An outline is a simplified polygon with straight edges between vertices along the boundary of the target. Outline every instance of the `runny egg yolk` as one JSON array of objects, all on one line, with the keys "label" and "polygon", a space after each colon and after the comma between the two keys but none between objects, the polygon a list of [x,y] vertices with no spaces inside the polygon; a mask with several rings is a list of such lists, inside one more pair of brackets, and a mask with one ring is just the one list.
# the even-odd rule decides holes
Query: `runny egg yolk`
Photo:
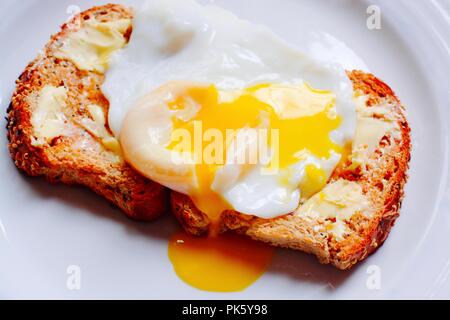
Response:
[{"label": "runny egg yolk", "polygon": [[[169,105],[170,109],[175,111],[197,108],[196,114],[189,119],[173,118],[173,130],[182,128],[188,131],[192,140],[190,144],[192,154],[199,152],[197,159],[202,159],[202,155],[206,152],[209,144],[194,140],[196,128],[196,123],[201,123],[203,133],[212,128],[220,132],[222,137],[227,137],[227,130],[234,130],[263,127],[269,130],[277,129],[278,135],[278,141],[271,141],[271,134],[267,135],[267,145],[272,146],[277,143],[276,157],[273,153],[268,167],[286,168],[300,161],[301,154],[307,153],[320,158],[328,158],[333,151],[338,154],[342,154],[343,148],[330,139],[330,133],[340,126],[341,120],[335,110],[335,96],[331,91],[316,90],[305,84],[296,85],[268,84],[262,84],[240,90],[218,90],[214,85],[190,88],[180,95],[174,98]],[[198,184],[197,193],[190,196],[197,207],[213,221],[217,220],[223,211],[232,208],[222,197],[211,189],[217,169],[225,163],[227,158],[227,147],[219,156],[221,161],[211,164],[202,160],[196,164],[196,173]],[[308,164],[305,168],[305,175],[299,187],[304,196],[310,196],[321,189],[326,183],[326,175],[323,169],[313,164]],[[176,148],[178,141],[172,139],[167,147],[172,150]]]},{"label": "runny egg yolk", "polygon": [[262,275],[269,265],[273,255],[273,248],[263,243],[254,241],[246,237],[231,233],[227,233],[216,237],[208,237],[210,238],[190,236],[183,232],[178,232],[169,240],[168,254],[177,275],[185,282],[194,287],[202,290],[218,292],[226,292],[241,291],[250,285]]}]

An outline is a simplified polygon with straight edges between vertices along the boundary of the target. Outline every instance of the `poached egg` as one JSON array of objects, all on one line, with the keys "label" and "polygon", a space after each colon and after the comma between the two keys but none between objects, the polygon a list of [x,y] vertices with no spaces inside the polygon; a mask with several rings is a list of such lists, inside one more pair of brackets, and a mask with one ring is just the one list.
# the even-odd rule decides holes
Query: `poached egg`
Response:
[{"label": "poached egg", "polygon": [[[172,189],[189,195],[200,210],[204,211],[212,220],[217,219],[222,211],[230,209],[267,219],[293,212],[302,201],[321,189],[342,157],[354,134],[356,119],[352,86],[343,68],[336,64],[320,62],[285,43],[264,27],[251,24],[216,6],[202,6],[193,1],[167,0],[152,0],[135,12],[132,35],[129,44],[112,56],[102,89],[110,102],[109,125],[120,141],[126,160],[145,176]],[[236,161],[253,152],[258,154],[256,161]]]}]

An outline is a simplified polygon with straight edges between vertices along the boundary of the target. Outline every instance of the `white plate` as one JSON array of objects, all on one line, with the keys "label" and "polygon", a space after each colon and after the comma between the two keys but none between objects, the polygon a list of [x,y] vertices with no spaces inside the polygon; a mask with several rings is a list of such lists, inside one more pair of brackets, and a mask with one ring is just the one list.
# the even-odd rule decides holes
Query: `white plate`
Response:
[{"label": "white plate", "polygon": [[[177,278],[167,257],[167,239],[177,226],[170,216],[151,224],[134,223],[102,199],[81,188],[49,185],[44,180],[25,177],[16,170],[8,155],[5,131],[0,136],[0,298],[211,298],[215,299],[250,298],[294,299],[311,298],[450,298],[450,194],[448,174],[449,158],[448,121],[450,117],[450,24],[449,20],[450,4],[448,0],[413,1],[399,0],[371,1],[382,8],[382,29],[370,31],[366,26],[368,2],[352,0],[217,0],[216,3],[251,21],[266,24],[282,37],[295,44],[301,37],[305,23],[312,29],[325,31],[344,41],[364,60],[372,72],[391,85],[407,107],[413,138],[413,152],[409,179],[400,218],[384,246],[373,255],[349,272],[337,271],[331,267],[319,265],[313,257],[289,250],[279,250],[270,268],[261,279],[243,292],[223,294],[200,291],[190,287]],[[0,3],[0,22],[1,106],[4,114],[14,87],[14,80],[48,39],[79,5],[83,10],[100,1],[45,0],[9,1]],[[79,266],[81,271],[81,290],[70,290],[66,287],[68,266]],[[374,287],[373,274],[381,274],[380,288]]]}]

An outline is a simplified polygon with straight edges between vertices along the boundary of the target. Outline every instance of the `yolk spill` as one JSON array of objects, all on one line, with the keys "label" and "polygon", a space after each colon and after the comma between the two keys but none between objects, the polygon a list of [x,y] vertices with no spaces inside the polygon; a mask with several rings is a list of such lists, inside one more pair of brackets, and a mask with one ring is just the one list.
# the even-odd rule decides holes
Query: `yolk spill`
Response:
[{"label": "yolk spill", "polygon": [[275,249],[263,243],[254,241],[246,237],[231,233],[227,233],[213,237],[199,237],[191,236],[183,232],[178,232],[169,239],[168,253],[169,258],[173,265],[176,273],[183,281],[194,287],[202,290],[218,292],[231,292],[244,290],[261,276],[267,268],[271,261]]},{"label": "yolk spill", "polygon": [[[299,161],[298,152],[306,151],[320,158],[329,157],[332,151],[341,154],[344,149],[330,140],[330,133],[339,127],[341,120],[333,111],[335,103],[335,97],[333,93],[314,89],[305,84],[295,86],[287,85],[263,84],[236,91],[219,91],[214,85],[203,87],[193,87],[177,97],[168,105],[171,110],[182,110],[193,106],[198,106],[199,110],[190,120],[186,121],[173,117],[173,130],[182,128],[188,131],[191,138],[191,152],[201,159],[208,143],[203,143],[198,147],[199,141],[194,141],[196,127],[195,123],[201,123],[203,133],[210,129],[218,130],[223,137],[227,137],[227,129],[256,128],[268,119],[268,130],[277,129],[279,134],[277,164],[278,168],[285,168]],[[218,156],[223,160],[219,163],[207,164],[202,160],[196,166],[196,172],[198,183],[198,194],[190,195],[196,206],[213,221],[217,220],[223,211],[232,208],[225,200],[211,189],[216,170],[225,163],[226,156],[226,149]],[[313,165],[307,165],[304,183],[300,186],[305,195],[311,195],[322,188],[327,181],[323,170]],[[171,141],[167,147],[173,150],[179,141]],[[268,133],[267,145],[274,143]],[[274,165],[273,158],[268,166]]]},{"label": "yolk spill", "polygon": [[307,199],[313,195],[317,192],[324,188],[327,182],[327,177],[323,170],[319,169],[315,165],[308,164],[305,168],[306,179],[301,182],[300,187],[302,194],[302,198]]}]

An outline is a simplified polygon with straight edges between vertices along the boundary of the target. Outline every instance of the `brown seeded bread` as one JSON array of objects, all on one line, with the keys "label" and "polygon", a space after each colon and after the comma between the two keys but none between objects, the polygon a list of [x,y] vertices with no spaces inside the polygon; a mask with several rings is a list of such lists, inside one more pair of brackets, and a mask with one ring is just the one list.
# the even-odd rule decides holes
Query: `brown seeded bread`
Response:
[{"label": "brown seeded bread", "polygon": [[[81,70],[71,61],[54,57],[54,52],[69,34],[83,27],[84,21],[94,17],[99,21],[110,21],[123,18],[131,18],[132,14],[127,8],[117,5],[98,6],[81,13],[68,23],[63,25],[60,32],[52,37],[41,54],[28,65],[17,81],[17,85],[7,115],[7,125],[10,153],[17,167],[32,176],[43,176],[51,182],[85,185],[123,210],[129,217],[139,220],[149,220],[153,219],[168,209],[168,190],[160,185],[143,177],[124,162],[120,155],[105,148],[97,137],[79,125],[85,119],[90,119],[91,116],[86,107],[91,104],[99,105],[106,114],[108,110],[108,101],[101,92],[100,87],[105,75],[90,71]],[[67,103],[64,112],[66,119],[64,133],[41,145],[34,144],[32,116],[36,109],[39,92],[46,85],[67,88]],[[128,40],[131,29],[124,35]]]},{"label": "brown seeded bread", "polygon": [[[337,237],[325,227],[329,221],[300,214],[301,205],[295,213],[268,220],[241,214],[234,211],[223,212],[219,221],[219,232],[233,230],[276,246],[291,248],[316,255],[321,263],[333,265],[340,269],[348,269],[377,249],[385,240],[399,213],[410,156],[410,131],[401,102],[389,87],[373,75],[357,71],[347,73],[357,94],[367,96],[364,108],[372,108],[381,104],[387,106],[391,116],[398,123],[399,135],[394,138],[389,133],[380,139],[378,146],[363,165],[355,166],[350,157],[335,170],[328,184],[339,181],[349,181],[357,183],[368,200],[370,209],[373,213],[368,217],[362,212],[358,212],[344,222],[347,230],[343,237]],[[208,217],[197,209],[188,196],[172,191],[171,196],[172,210],[186,231],[196,235],[207,235],[212,224]]]}]

